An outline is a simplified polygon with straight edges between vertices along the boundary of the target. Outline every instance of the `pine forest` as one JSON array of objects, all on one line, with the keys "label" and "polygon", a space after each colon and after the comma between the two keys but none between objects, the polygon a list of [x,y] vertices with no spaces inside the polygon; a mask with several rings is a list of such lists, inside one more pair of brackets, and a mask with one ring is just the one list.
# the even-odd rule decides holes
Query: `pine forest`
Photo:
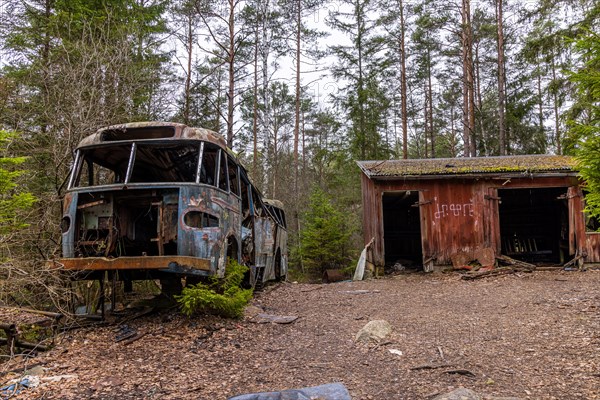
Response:
[{"label": "pine forest", "polygon": [[[323,267],[308,261],[308,249],[320,250],[314,232],[325,214],[335,220],[327,225],[333,246],[325,263],[339,269],[355,264],[362,246],[360,181],[357,160],[474,157],[527,154],[574,154],[599,133],[600,3],[594,0],[211,0],[0,0],[0,124],[2,147],[0,182],[1,276],[5,286],[18,285],[20,290],[1,290],[0,297],[40,295],[46,302],[60,287],[50,274],[44,274],[44,261],[60,253],[61,200],[65,192],[74,149],[80,140],[103,126],[136,121],[171,121],[214,130],[224,137],[265,197],[282,200],[287,213],[291,269],[307,273]],[[4,280],[8,277],[28,277],[27,290],[18,279]],[[4,301],[23,303],[22,298],[0,298]],[[36,292],[42,286],[51,290]]]}]

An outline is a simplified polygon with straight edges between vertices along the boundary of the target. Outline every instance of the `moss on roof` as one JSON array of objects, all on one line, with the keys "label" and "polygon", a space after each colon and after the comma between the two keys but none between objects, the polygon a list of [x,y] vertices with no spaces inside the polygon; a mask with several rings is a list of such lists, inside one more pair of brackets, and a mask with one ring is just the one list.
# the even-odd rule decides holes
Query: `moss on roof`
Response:
[{"label": "moss on roof", "polygon": [[507,173],[522,175],[538,173],[561,172],[576,172],[576,164],[574,159],[568,156],[546,155],[522,155],[518,156],[506,156],[462,158],[426,159],[389,160],[379,161],[359,161],[358,165],[369,178],[382,177],[406,177],[435,176],[476,175]]}]

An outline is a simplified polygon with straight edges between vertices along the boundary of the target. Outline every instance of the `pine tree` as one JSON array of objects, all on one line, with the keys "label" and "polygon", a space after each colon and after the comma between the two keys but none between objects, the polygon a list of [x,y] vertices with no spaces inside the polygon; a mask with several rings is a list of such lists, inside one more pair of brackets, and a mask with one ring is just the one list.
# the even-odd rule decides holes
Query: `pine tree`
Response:
[{"label": "pine tree", "polygon": [[384,39],[375,34],[376,22],[371,16],[375,9],[373,0],[343,0],[341,9],[330,13],[328,21],[331,27],[340,31],[351,40],[351,45],[334,45],[329,48],[332,54],[337,57],[337,62],[332,71],[334,77],[348,84],[340,90],[340,94],[336,99],[337,104],[345,111],[348,117],[348,132],[353,156],[362,159],[387,159],[390,154],[389,146],[384,142],[380,133],[385,127],[389,104],[379,78],[384,68],[383,51]]},{"label": "pine tree", "polygon": [[299,252],[305,266],[309,271],[321,273],[325,270],[344,267],[346,263],[346,256],[349,234],[344,224],[344,217],[340,211],[333,206],[329,198],[321,189],[315,188],[311,195],[307,211],[304,216],[304,223],[301,232],[301,243]]},{"label": "pine tree", "polygon": [[219,60],[219,66],[226,71],[227,79],[226,102],[227,100],[226,127],[225,136],[229,147],[233,148],[235,135],[235,111],[241,103],[240,85],[244,77],[245,67],[250,63],[249,46],[252,34],[252,28],[244,24],[245,4],[240,0],[222,0],[215,2],[203,0],[195,3],[197,13],[201,19],[205,30],[213,47],[201,48],[212,57]]},{"label": "pine tree", "polygon": [[[409,95],[407,85],[407,45],[406,41],[408,29],[407,14],[404,0],[383,0],[381,6],[384,11],[384,13],[379,22],[382,26],[386,28],[387,34],[385,38],[388,49],[389,69],[391,69],[390,80],[393,82],[399,81],[398,87],[394,83],[390,89],[394,92],[390,97],[394,99],[400,97],[399,112],[401,120],[402,153],[402,158],[408,158],[408,97]],[[398,113],[397,106],[394,104],[393,109],[394,132]],[[396,144],[397,152],[400,153],[398,144]]]}]

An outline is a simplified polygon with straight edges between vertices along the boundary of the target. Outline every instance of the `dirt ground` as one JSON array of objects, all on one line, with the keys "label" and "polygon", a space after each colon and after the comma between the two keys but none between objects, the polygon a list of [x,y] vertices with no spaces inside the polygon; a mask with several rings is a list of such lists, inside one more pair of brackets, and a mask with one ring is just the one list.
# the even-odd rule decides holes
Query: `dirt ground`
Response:
[{"label": "dirt ground", "polygon": [[[458,274],[408,274],[367,281],[318,285],[282,283],[259,293],[253,303],[267,313],[300,317],[290,324],[258,323],[255,318],[233,321],[203,316],[189,319],[174,313],[148,316],[126,323],[130,328],[145,335],[132,343],[115,342],[119,325],[62,333],[54,350],[27,361],[42,364],[45,378],[39,387],[23,391],[17,398],[72,399],[224,399],[237,394],[305,387],[341,381],[355,399],[427,399],[459,387],[469,388],[483,395],[513,397],[524,399],[600,399],[600,271],[566,272],[560,271],[516,274],[464,282]],[[381,344],[358,344],[353,337],[368,321],[385,319],[394,327],[391,336]],[[14,375],[5,372],[23,366],[24,361],[19,359],[0,365],[0,386]]]}]

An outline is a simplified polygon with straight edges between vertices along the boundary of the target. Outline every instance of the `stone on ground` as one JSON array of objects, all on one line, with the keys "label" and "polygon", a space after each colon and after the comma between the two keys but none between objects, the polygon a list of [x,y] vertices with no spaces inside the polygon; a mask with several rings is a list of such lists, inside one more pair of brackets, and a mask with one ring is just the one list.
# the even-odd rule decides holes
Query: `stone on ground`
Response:
[{"label": "stone on ground", "polygon": [[366,342],[373,341],[378,342],[385,338],[392,332],[392,328],[388,321],[382,320],[374,320],[367,323],[357,334],[355,338],[356,342]]}]

